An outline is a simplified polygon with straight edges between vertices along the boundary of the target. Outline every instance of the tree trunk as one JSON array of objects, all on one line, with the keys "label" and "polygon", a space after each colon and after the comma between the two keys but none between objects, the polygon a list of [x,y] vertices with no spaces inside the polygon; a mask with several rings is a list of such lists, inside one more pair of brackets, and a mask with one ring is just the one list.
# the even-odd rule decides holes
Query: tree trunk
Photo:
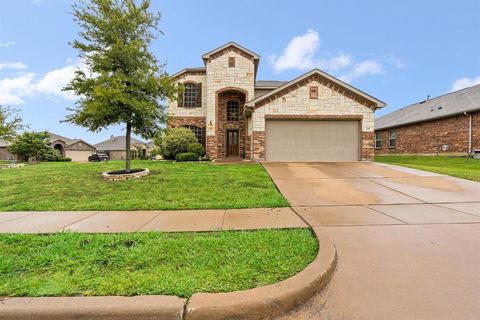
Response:
[{"label": "tree trunk", "polygon": [[131,168],[131,126],[130,122],[128,122],[126,128],[126,171],[129,172],[130,172]]}]

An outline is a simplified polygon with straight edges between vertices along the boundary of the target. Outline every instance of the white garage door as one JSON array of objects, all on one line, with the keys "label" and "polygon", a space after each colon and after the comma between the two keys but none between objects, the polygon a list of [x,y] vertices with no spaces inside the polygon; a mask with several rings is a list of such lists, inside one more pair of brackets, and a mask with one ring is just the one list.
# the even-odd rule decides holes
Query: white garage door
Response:
[{"label": "white garage door", "polygon": [[88,161],[88,157],[92,155],[93,153],[92,151],[76,150],[66,150],[65,156],[66,158],[70,158],[73,160],[71,161],[80,162],[84,162]]},{"label": "white garage door", "polygon": [[344,121],[340,120],[334,121],[322,121],[290,120],[286,121],[276,120],[266,120],[266,161],[291,162],[327,162],[358,161],[360,152],[359,121]]}]

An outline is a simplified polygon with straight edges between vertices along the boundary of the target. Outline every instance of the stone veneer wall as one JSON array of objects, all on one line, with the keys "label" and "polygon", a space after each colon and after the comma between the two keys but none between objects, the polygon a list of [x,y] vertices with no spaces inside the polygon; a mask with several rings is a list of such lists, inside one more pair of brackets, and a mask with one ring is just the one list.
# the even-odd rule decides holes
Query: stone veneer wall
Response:
[{"label": "stone veneer wall", "polygon": [[168,101],[168,112],[169,116],[174,117],[205,117],[207,108],[207,87],[206,89],[207,84],[206,75],[201,72],[185,72],[177,77],[175,80],[179,83],[189,82],[202,83],[202,91],[201,98],[202,102],[201,104],[202,108],[186,107],[188,108],[183,107],[179,108],[177,101]]},{"label": "stone veneer wall", "polygon": [[[224,143],[221,137],[216,137],[217,131],[217,93],[226,88],[239,89],[247,94],[245,99],[248,100],[254,97],[254,92],[255,70],[253,57],[252,57],[233,47],[229,47],[213,55],[206,62],[206,75],[207,87],[206,101],[207,109],[206,113],[207,133],[207,151],[212,158],[216,158],[218,153],[222,153],[221,149],[216,150],[215,143]],[[228,57],[235,57],[235,67],[228,67]]]},{"label": "stone veneer wall", "polygon": [[[362,140],[362,148],[361,155],[363,160],[368,160],[373,158],[373,142],[374,120],[374,112],[373,108],[359,102],[340,92],[341,91],[338,87],[321,82],[319,79],[311,78],[303,82],[297,88],[293,87],[290,91],[285,94],[265,103],[256,109],[253,114],[254,150],[253,158],[261,160],[265,159],[264,145],[265,137],[265,119],[271,116],[281,115],[293,118],[311,117],[312,119],[316,116],[329,116],[328,119],[356,117],[361,120]],[[310,99],[309,94],[309,86],[318,86],[318,99]],[[263,131],[263,135],[259,134]]]},{"label": "stone veneer wall", "polygon": [[[421,123],[408,125],[396,128],[397,138],[396,148],[389,148],[389,130],[378,130],[381,134],[382,147],[374,150],[376,154],[428,154],[457,153],[466,154],[468,151],[469,127],[469,117],[463,114]],[[472,145],[473,149],[480,149],[480,112],[472,113]],[[445,152],[442,148],[443,145],[448,145],[449,149]]]}]

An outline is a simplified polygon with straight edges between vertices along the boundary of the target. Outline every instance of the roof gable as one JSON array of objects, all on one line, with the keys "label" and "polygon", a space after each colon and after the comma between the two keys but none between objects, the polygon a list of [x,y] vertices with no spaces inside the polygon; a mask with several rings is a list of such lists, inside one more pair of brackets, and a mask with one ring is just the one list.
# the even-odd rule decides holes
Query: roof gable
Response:
[{"label": "roof gable", "polygon": [[260,56],[254,52],[250,50],[245,48],[236,43],[231,41],[217,48],[202,55],[202,59],[206,60],[211,58],[217,54],[222,52],[232,47],[248,55],[252,58],[256,60],[260,60]]},{"label": "roof gable", "polygon": [[257,108],[277,99],[286,94],[314,80],[315,80],[347,97],[373,109],[380,108],[386,105],[384,102],[371,96],[360,90],[326,73],[318,69],[315,69],[297,78],[290,81],[267,93],[247,102],[245,105],[252,108],[253,107]]}]

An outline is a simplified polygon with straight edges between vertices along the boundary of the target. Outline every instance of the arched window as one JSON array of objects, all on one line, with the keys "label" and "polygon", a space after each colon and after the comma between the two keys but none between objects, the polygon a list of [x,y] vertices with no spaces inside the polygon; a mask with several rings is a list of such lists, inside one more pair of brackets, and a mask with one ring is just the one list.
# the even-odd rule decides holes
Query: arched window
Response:
[{"label": "arched window", "polygon": [[203,146],[204,144],[204,128],[197,127],[197,126],[190,125],[186,125],[182,127],[184,127],[190,129],[195,135],[199,143],[201,143]]},{"label": "arched window", "polygon": [[236,101],[228,101],[227,104],[227,121],[238,121],[239,119],[239,103]]}]

